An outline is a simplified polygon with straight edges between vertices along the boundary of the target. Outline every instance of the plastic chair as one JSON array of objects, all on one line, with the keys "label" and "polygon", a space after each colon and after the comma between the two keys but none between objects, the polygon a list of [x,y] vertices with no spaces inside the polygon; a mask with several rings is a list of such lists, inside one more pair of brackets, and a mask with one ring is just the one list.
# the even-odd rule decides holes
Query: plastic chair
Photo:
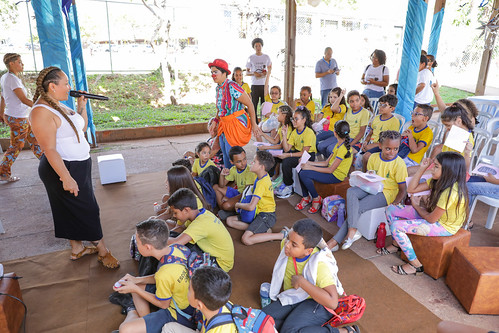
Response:
[{"label": "plastic chair", "polygon": [[372,107],[374,115],[376,115],[378,114],[379,106],[379,98],[370,98],[370,103]]},{"label": "plastic chair", "polygon": [[486,204],[490,206],[486,223],[485,228],[489,229],[493,229],[492,228],[499,206],[499,199],[496,199],[489,197],[481,195],[477,195],[473,202],[469,215],[469,218],[467,223],[464,229],[468,229],[468,226],[471,220],[472,215],[476,205],[477,201],[481,201]]},{"label": "plastic chair", "polygon": [[428,127],[432,130],[433,134],[433,138],[429,148],[427,149],[426,153],[426,157],[430,156],[434,146],[440,143],[442,139],[440,137],[441,133],[443,132],[444,126],[440,123],[434,120],[429,120],[427,123]]},{"label": "plastic chair", "polygon": [[402,133],[408,129],[411,125],[411,122],[407,122],[402,126],[401,130],[401,134]]},{"label": "plastic chair", "polygon": [[475,128],[487,129],[488,127],[488,123],[493,117],[494,116],[490,113],[482,111],[479,111],[477,118],[478,122],[478,123]]},{"label": "plastic chair", "polygon": [[491,139],[491,135],[488,131],[478,128],[474,128],[474,139],[475,143],[471,157],[470,162],[469,172],[470,174],[477,164],[480,154],[480,152],[484,150],[487,151],[489,143]]},{"label": "plastic chair", "polygon": [[499,153],[498,148],[499,150],[499,129],[494,132],[494,128],[499,124],[499,116],[488,121],[487,127],[487,131],[491,134],[491,138],[487,146],[482,149],[478,158],[478,163],[482,162],[484,163],[493,165],[495,163],[494,158],[496,157],[492,153],[493,148],[495,147],[495,154]]},{"label": "plastic chair", "polygon": [[402,115],[394,113],[393,115],[398,119],[400,123],[400,127],[398,128],[403,129],[404,124],[405,126],[406,121],[405,117],[402,116]]}]

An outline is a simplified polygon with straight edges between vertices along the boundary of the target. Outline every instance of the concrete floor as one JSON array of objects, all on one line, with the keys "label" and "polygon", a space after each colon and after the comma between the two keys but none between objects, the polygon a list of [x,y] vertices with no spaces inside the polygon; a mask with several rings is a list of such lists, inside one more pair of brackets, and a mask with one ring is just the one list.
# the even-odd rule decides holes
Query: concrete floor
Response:
[{"label": "concrete floor", "polygon": [[[69,248],[68,242],[54,238],[52,220],[47,196],[37,173],[38,162],[31,152],[24,150],[13,166],[13,174],[22,179],[15,183],[0,183],[0,219],[6,232],[0,235],[0,262],[62,250]],[[491,330],[499,330],[499,316],[468,315],[446,285],[443,277],[435,281],[430,276],[414,277],[402,277],[391,272],[390,266],[401,263],[395,255],[383,256],[375,256],[373,243],[362,238],[351,247],[358,255],[373,262],[383,274],[442,319],[455,321]],[[123,154],[125,161],[128,175],[156,172],[168,169],[173,161],[181,157],[184,151],[193,149],[197,143],[205,139],[205,135],[190,135],[186,136],[120,142],[100,144],[98,148],[92,150],[92,159],[94,163],[92,177],[94,182],[99,182],[97,163],[97,156],[118,153]],[[479,204],[474,218],[475,226],[472,233],[471,246],[499,246],[499,217],[497,217],[493,229],[489,230],[484,228],[488,207]],[[246,148],[249,156],[254,156],[255,147],[250,143]],[[293,204],[300,199],[295,195],[288,200]],[[163,187],[163,178],[157,185]],[[317,214],[312,218],[320,218]]]}]

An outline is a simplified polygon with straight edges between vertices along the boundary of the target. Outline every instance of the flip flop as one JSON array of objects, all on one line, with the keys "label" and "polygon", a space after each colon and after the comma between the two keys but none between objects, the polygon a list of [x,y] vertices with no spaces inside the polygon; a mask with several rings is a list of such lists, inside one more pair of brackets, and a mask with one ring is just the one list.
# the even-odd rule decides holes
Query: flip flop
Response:
[{"label": "flip flop", "polygon": [[82,258],[84,256],[94,254],[98,252],[98,249],[95,247],[89,247],[85,246],[84,245],[83,250],[76,254],[75,253],[71,253],[71,256],[76,258],[70,258],[70,260],[75,261]]},{"label": "flip flop", "polygon": [[6,178],[4,177],[0,177],[0,181],[11,182],[15,182],[20,180],[20,178],[15,176],[10,176]]}]

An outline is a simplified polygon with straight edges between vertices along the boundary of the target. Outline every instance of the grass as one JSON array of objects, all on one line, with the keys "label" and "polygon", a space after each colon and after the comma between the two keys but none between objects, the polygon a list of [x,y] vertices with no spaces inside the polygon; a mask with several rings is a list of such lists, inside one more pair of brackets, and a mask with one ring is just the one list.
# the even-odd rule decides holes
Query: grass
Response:
[{"label": "grass", "polygon": [[[102,130],[120,128],[128,128],[170,125],[201,122],[206,121],[216,113],[215,104],[193,105],[161,105],[163,83],[161,74],[159,70],[148,74],[123,75],[119,74],[109,75],[88,75],[89,92],[106,95],[110,101],[92,101],[93,119],[97,130]],[[441,95],[446,103],[454,102],[455,100],[474,95],[461,90],[447,87],[441,87]],[[25,74],[25,84],[30,91],[34,92],[36,76],[32,74]],[[0,137],[7,139],[10,135],[10,128],[2,124],[0,128]],[[187,78],[190,82],[185,86],[202,86],[202,78]]]}]

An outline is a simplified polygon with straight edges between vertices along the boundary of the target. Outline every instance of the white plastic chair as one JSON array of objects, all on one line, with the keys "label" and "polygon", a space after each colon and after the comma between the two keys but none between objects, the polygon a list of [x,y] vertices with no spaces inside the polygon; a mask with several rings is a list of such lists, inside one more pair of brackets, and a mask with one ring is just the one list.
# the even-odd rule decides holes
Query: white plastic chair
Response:
[{"label": "white plastic chair", "polygon": [[499,154],[499,129],[494,132],[494,128],[499,124],[499,116],[488,121],[487,128],[488,133],[491,134],[491,138],[487,146],[482,149],[478,158],[478,163],[482,162],[484,163],[494,165],[494,159],[495,155],[492,154],[493,150],[495,146],[495,154]]},{"label": "white plastic chair", "polygon": [[433,134],[433,138],[429,148],[427,149],[426,153],[426,157],[430,156],[434,146],[440,143],[439,140],[441,141],[440,136],[443,131],[444,127],[442,124],[434,120],[429,120],[427,123],[428,127],[432,130]]},{"label": "white plastic chair", "polygon": [[400,127],[398,127],[402,130],[406,122],[405,116],[404,118],[402,115],[394,113],[393,115],[398,119],[400,123]]},{"label": "white plastic chair", "polygon": [[488,127],[488,123],[493,117],[494,116],[490,113],[482,111],[479,111],[477,118],[478,122],[478,123],[475,128],[487,129]]},{"label": "white plastic chair", "polygon": [[406,122],[403,126],[401,130],[401,134],[402,133],[408,129],[411,125],[411,122]]},{"label": "white plastic chair", "polygon": [[471,220],[472,215],[476,205],[477,201],[481,201],[486,204],[490,206],[486,223],[485,228],[489,229],[493,229],[492,228],[499,206],[499,199],[496,199],[489,197],[481,195],[477,195],[473,202],[469,215],[469,218],[465,228],[466,230]]},{"label": "white plastic chair", "polygon": [[379,98],[370,98],[369,100],[373,110],[374,115],[378,114],[379,104]]},{"label": "white plastic chair", "polygon": [[474,128],[474,139],[475,143],[471,157],[470,162],[469,172],[470,174],[477,164],[480,154],[480,152],[484,150],[486,151],[488,150],[488,146],[491,139],[491,134],[487,131],[483,129],[478,128]]}]

